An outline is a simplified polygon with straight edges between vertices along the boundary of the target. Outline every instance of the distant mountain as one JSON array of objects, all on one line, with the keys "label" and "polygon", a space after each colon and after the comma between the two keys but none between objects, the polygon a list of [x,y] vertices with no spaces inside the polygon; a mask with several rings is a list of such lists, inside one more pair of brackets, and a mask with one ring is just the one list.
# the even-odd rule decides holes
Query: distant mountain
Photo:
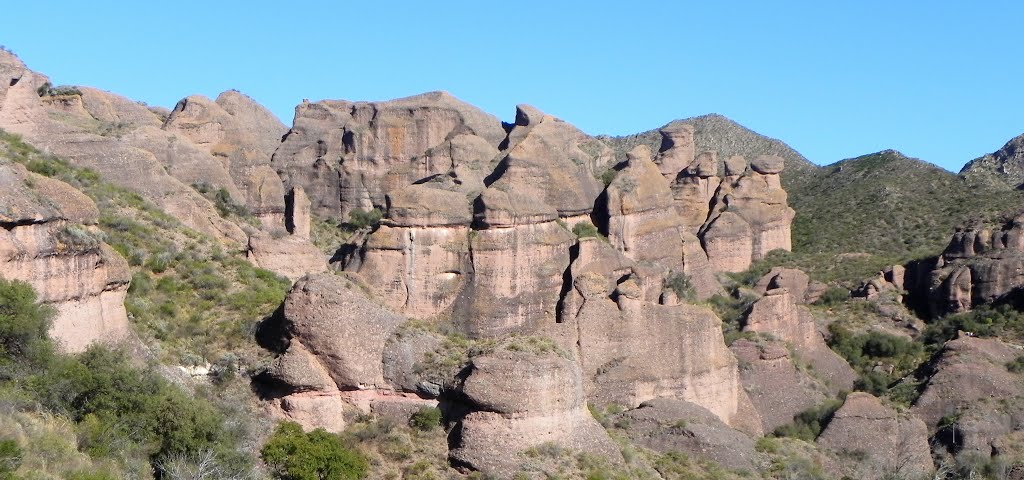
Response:
[{"label": "distant mountain", "polygon": [[[782,141],[762,135],[739,124],[723,115],[709,114],[670,122],[666,127],[679,124],[691,124],[695,130],[696,152],[716,150],[721,160],[733,155],[744,155],[748,160],[759,155],[768,154],[777,155],[785,159],[785,169],[782,174],[784,184],[788,183],[788,178],[812,171],[819,168],[801,154]],[[661,136],[658,128],[637,134],[617,137],[605,136],[599,137],[622,155],[638,144],[648,145],[656,153],[661,143]]]},{"label": "distant mountain", "polygon": [[1010,140],[1000,150],[973,160],[965,165],[960,173],[964,176],[980,182],[989,183],[996,185],[1004,185],[1014,188],[1024,187],[1024,133]]},{"label": "distant mountain", "polygon": [[842,161],[801,174],[787,187],[790,205],[798,212],[793,227],[794,251],[811,253],[834,252],[863,252],[900,259],[939,253],[946,245],[955,228],[969,222],[990,222],[1021,207],[1024,193],[1010,190],[1004,186],[957,175],[922,160],[907,157],[893,149]]}]

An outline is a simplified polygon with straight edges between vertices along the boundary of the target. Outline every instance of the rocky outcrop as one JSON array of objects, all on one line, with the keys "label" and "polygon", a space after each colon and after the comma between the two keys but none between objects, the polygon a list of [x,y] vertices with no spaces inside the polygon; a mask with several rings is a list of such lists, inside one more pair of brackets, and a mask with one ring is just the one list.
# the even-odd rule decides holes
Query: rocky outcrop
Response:
[{"label": "rocky outcrop", "polygon": [[542,325],[556,322],[556,308],[563,283],[563,275],[570,263],[570,247],[574,242],[574,236],[558,221],[558,212],[553,208],[538,201],[536,197],[513,190],[507,191],[491,186],[477,200],[474,229],[469,238],[471,257],[472,273],[455,305],[455,317],[462,325],[464,331],[474,336],[495,336],[508,333],[537,331]]},{"label": "rocky outcrop", "polygon": [[40,301],[53,305],[57,312],[49,332],[65,351],[79,352],[96,342],[114,343],[128,338],[130,331],[124,301],[131,276],[127,262],[102,241],[103,237],[96,224],[99,216],[98,208],[87,196],[65,183],[29,172],[21,165],[0,163],[0,278],[29,282],[37,292]]},{"label": "rocky outcrop", "polygon": [[364,391],[371,395],[388,395],[393,389],[385,382],[382,363],[386,341],[405,320],[370,300],[358,285],[338,275],[328,273],[308,276],[297,282],[287,296],[283,309],[283,330],[287,338],[287,349],[275,359],[268,372],[269,376],[284,387],[284,391],[271,401],[271,407],[274,412],[300,422],[310,428],[319,426],[336,428],[343,423],[334,415],[320,417],[314,412],[342,412],[360,398],[358,391]]},{"label": "rocky outcrop", "polygon": [[1019,215],[998,230],[983,228],[972,228],[956,232],[949,245],[940,257],[929,278],[928,293],[931,312],[935,316],[969,310],[976,305],[991,303],[998,300],[1009,300],[1011,296],[1018,295],[1024,284],[1024,215]]},{"label": "rocky outcrop", "polygon": [[244,245],[246,236],[239,227],[220,217],[213,205],[192,188],[190,184],[202,182],[227,190],[233,198],[240,199],[241,195],[223,164],[178,133],[160,129],[161,119],[147,107],[111,93],[83,87],[69,93],[39,95],[37,89],[49,81],[46,77],[30,70],[8,51],[0,53],[0,69],[6,73],[0,81],[6,88],[0,108],[0,128],[19,134],[36,147],[99,173],[108,181],[138,193],[190,227],[224,241]]},{"label": "rocky outcrop", "polygon": [[973,160],[965,165],[960,173],[967,178],[985,181],[993,181],[1003,183],[1013,188],[1018,188],[1024,184],[1024,133],[1008,141],[1002,148],[995,152]]},{"label": "rocky outcrop", "polygon": [[922,419],[951,452],[988,457],[993,454],[994,447],[1002,438],[1019,431],[1024,423],[1024,390],[1020,375],[1007,371],[1007,365],[1021,356],[1021,349],[998,340],[973,337],[963,332],[958,338],[946,343],[921,394],[911,410]]},{"label": "rocky outcrop", "polygon": [[790,351],[783,342],[761,340],[757,342],[743,339],[738,339],[730,345],[730,349],[736,357],[739,363],[740,382],[762,422],[763,430],[768,433],[773,432],[779,427],[792,423],[796,415],[821,403],[826,399],[827,388],[805,370],[798,367]]},{"label": "rocky outcrop", "polygon": [[[712,202],[710,221],[703,231],[716,233],[718,237],[723,236],[711,228],[716,222],[716,212],[733,213],[750,229],[750,260],[759,260],[775,249],[791,250],[791,236],[790,231],[795,212],[787,203],[787,195],[781,184],[780,174],[784,165],[781,157],[771,156],[760,156],[751,161],[751,169],[742,175],[724,178]],[[733,237],[728,240],[736,244],[735,250],[737,254],[746,249],[746,240],[740,236],[743,230],[736,218],[731,218],[729,227]],[[743,264],[739,262],[729,264],[733,269]],[[716,258],[709,250],[709,256],[714,264]]]},{"label": "rocky outcrop", "polygon": [[749,418],[752,412],[744,409],[749,403],[739,385],[736,361],[724,344],[720,320],[708,308],[689,305],[663,305],[644,299],[645,275],[637,274],[638,265],[599,239],[580,240],[577,257],[571,267],[572,289],[564,294],[559,322],[546,330],[567,349],[575,353],[581,365],[589,399],[600,405],[614,403],[634,407],[647,400],[664,397],[686,400],[709,410],[730,426],[751,430],[760,430],[759,420]]},{"label": "rocky outcrop", "polygon": [[327,258],[319,249],[310,242],[310,202],[300,187],[294,187],[288,195],[289,202],[285,217],[280,225],[273,229],[271,234],[256,232],[249,237],[247,257],[254,265],[282,275],[294,281],[309,274],[326,272],[328,268]]},{"label": "rocky outcrop", "polygon": [[711,267],[716,271],[733,272],[745,271],[750,266],[753,256],[753,233],[748,223],[740,216],[731,212],[723,212],[704,228],[700,235],[704,249],[707,253]]},{"label": "rocky outcrop", "polygon": [[416,96],[384,102],[356,102],[329,100],[314,103],[304,102],[297,106],[293,125],[273,157],[273,165],[282,175],[286,184],[302,186],[313,201],[313,212],[325,216],[343,217],[356,207],[365,210],[384,206],[387,193],[436,176],[452,176],[468,188],[483,189],[483,178],[491,171],[500,143],[507,137],[499,120],[443,92],[433,92]]},{"label": "rocky outcrop", "polygon": [[357,272],[377,291],[388,306],[406,315],[418,318],[430,318],[448,312],[467,281],[466,277],[472,272],[469,249],[472,215],[469,203],[464,194],[420,185],[414,185],[387,195],[387,217],[362,246],[358,256],[347,263],[345,269]]},{"label": "rocky outcrop", "polygon": [[532,107],[520,105],[517,109],[517,125],[509,132],[507,151],[495,169],[490,187],[505,190],[514,190],[523,195],[531,196],[555,209],[559,217],[566,219],[572,225],[579,216],[589,217],[601,192],[601,182],[597,179],[614,161],[613,152],[603,143],[585,134],[573,126],[555,117],[547,115]]},{"label": "rocky outcrop", "polygon": [[268,110],[249,97],[237,91],[222,92],[214,102],[203,96],[191,96],[179,101],[165,122],[164,129],[184,136],[197,146],[224,163],[234,185],[239,188],[245,205],[269,228],[279,226],[283,219],[285,191],[280,179],[269,165],[271,157],[288,129]]},{"label": "rocky outcrop", "polygon": [[827,346],[815,323],[814,319],[807,307],[797,304],[786,288],[776,288],[767,291],[752,307],[744,322],[743,331],[769,334],[774,338],[788,343],[799,358],[813,366],[816,373],[827,383],[834,393],[839,391],[851,389],[857,376],[850,366]]},{"label": "rocky outcrop", "polygon": [[756,471],[761,463],[760,455],[756,452],[754,440],[749,436],[731,428],[706,409],[692,403],[680,400],[659,398],[644,402],[638,408],[627,411],[613,419],[618,425],[622,425],[627,437],[637,444],[661,453],[679,452],[706,459],[729,469],[738,470]]},{"label": "rocky outcrop", "polygon": [[540,353],[500,351],[490,355],[474,357],[458,390],[469,411],[459,422],[455,447],[450,452],[451,458],[457,463],[499,478],[511,478],[523,461],[522,455],[527,449],[544,444],[554,444],[574,451],[597,455],[615,462],[622,462],[618,447],[588,411],[584,397],[582,376],[577,364],[552,352]]},{"label": "rocky outcrop", "polygon": [[681,223],[673,208],[673,196],[668,181],[659,173],[658,166],[653,163],[649,149],[645,146],[638,146],[628,154],[626,166],[619,172],[607,188],[606,193],[608,216],[608,239],[615,248],[626,256],[637,261],[656,263],[662,268],[681,270],[682,260]]},{"label": "rocky outcrop", "polygon": [[922,478],[931,474],[934,469],[928,442],[928,430],[921,420],[911,415],[901,415],[868,393],[855,392],[848,395],[842,407],[836,411],[828,425],[817,440],[818,445],[845,458],[844,467],[855,478]]}]

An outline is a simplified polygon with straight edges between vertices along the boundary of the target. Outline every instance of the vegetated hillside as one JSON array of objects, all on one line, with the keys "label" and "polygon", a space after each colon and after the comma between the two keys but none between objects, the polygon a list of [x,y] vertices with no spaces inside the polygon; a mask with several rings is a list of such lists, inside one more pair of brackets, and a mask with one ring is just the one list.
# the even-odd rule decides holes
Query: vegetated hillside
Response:
[{"label": "vegetated hillside", "polygon": [[793,231],[794,254],[840,253],[865,253],[895,261],[901,261],[937,254],[945,247],[956,228],[970,221],[993,221],[1021,206],[1024,196],[1021,192],[964,178],[921,160],[909,158],[892,149],[842,161],[793,178],[788,190],[790,205],[797,211]]},{"label": "vegetated hillside", "polygon": [[960,173],[965,177],[981,183],[987,183],[999,186],[1008,186],[1012,188],[1019,188],[1024,185],[1024,133],[1010,140],[1000,150],[973,160],[965,165]]},{"label": "vegetated hillside", "polygon": [[[782,141],[759,134],[722,115],[716,114],[709,114],[690,118],[677,120],[665,125],[688,124],[694,126],[696,151],[717,151],[721,161],[733,155],[744,155],[748,160],[763,154],[777,155],[785,159],[785,169],[782,174],[784,185],[788,188],[788,178],[799,172],[813,171],[817,167],[801,154]],[[653,152],[657,152],[661,143],[661,136],[657,129],[632,135],[617,137],[603,136],[599,137],[614,148],[620,157],[637,145],[643,144],[651,147]]]}]

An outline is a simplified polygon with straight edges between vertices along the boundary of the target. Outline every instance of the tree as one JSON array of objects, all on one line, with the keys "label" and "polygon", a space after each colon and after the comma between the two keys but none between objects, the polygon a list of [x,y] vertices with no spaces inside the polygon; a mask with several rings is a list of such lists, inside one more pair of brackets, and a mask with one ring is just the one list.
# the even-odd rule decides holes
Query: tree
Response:
[{"label": "tree", "polygon": [[281,422],[261,451],[265,461],[275,473],[277,477],[286,480],[353,480],[365,477],[368,469],[368,461],[359,453],[346,447],[339,436],[319,428],[306,434],[296,422]]},{"label": "tree", "polygon": [[43,366],[53,358],[55,351],[53,342],[47,337],[54,311],[52,307],[37,304],[37,295],[31,286],[24,282],[0,279],[0,358],[6,364],[14,364],[17,369],[25,366],[36,367]]}]

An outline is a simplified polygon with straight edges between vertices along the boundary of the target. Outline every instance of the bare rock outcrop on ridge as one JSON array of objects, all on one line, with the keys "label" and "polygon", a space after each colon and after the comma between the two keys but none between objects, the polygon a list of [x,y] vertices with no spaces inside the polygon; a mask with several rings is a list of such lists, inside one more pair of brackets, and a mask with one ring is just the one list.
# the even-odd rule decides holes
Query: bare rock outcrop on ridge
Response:
[{"label": "bare rock outcrop on ridge", "polygon": [[1024,388],[1020,374],[1008,371],[1007,365],[1021,356],[1021,349],[997,339],[976,338],[962,332],[959,337],[946,343],[934,366],[921,395],[911,410],[922,419],[940,442],[953,452],[986,458],[996,453],[1001,442],[1019,433],[1024,422]]},{"label": "bare rock outcrop on ridge", "polygon": [[200,182],[227,189],[233,198],[242,198],[224,165],[180,134],[160,129],[163,121],[147,107],[114,94],[90,88],[78,88],[77,93],[40,95],[37,90],[49,81],[46,77],[29,69],[13,54],[2,50],[0,54],[0,69],[5,75],[0,81],[4,90],[0,107],[0,128],[21,135],[34,146],[68,160],[77,165],[94,169],[106,180],[136,192],[188,226],[224,241],[244,244],[246,236],[238,226],[221,218],[213,205],[188,185]]},{"label": "bare rock outcrop on ridge", "polygon": [[96,342],[114,343],[129,338],[130,330],[124,301],[131,276],[127,262],[104,242],[96,224],[100,213],[92,200],[66,183],[29,172],[21,165],[0,163],[0,278],[29,282],[38,293],[40,301],[54,305],[57,311],[50,332],[65,351],[79,352]]}]

